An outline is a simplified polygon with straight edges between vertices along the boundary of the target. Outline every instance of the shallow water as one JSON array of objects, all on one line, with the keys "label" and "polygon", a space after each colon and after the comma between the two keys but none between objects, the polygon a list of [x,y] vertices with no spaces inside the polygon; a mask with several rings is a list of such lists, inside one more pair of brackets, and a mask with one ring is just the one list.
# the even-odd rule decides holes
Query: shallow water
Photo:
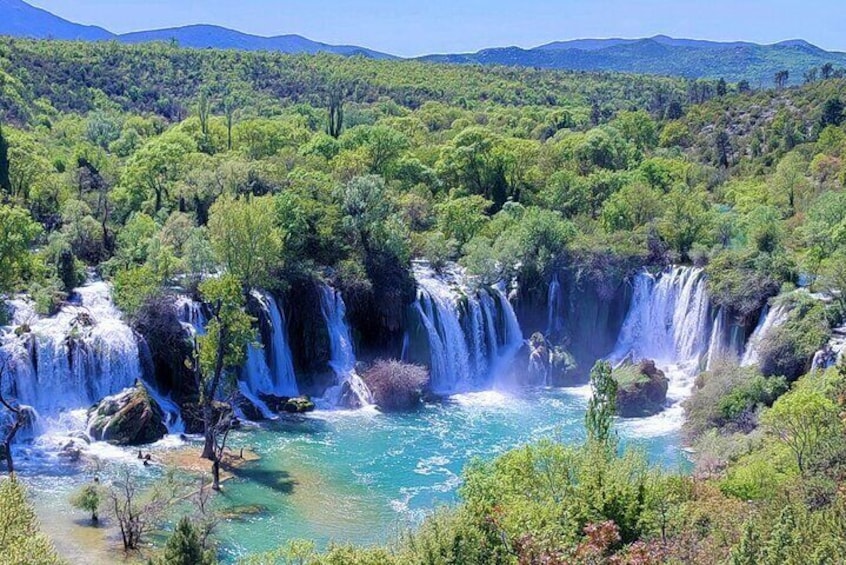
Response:
[{"label": "shallow water", "polygon": [[[462,468],[475,457],[490,459],[512,448],[545,438],[576,444],[584,439],[583,419],[590,388],[586,387],[569,389],[524,391],[519,397],[490,392],[461,395],[444,404],[431,404],[412,414],[382,414],[373,409],[351,412],[318,412],[304,417],[281,420],[233,434],[229,444],[236,450],[242,447],[256,451],[262,459],[238,471],[234,480],[228,482],[218,502],[235,516],[223,522],[218,533],[224,562],[233,562],[240,555],[273,549],[294,538],[314,539],[320,547],[333,540],[369,544],[390,541],[401,529],[418,523],[432,508],[456,502]],[[69,491],[90,478],[92,470],[82,471],[71,465],[36,459],[21,462],[41,515],[51,521],[50,533],[69,536],[59,546],[76,562],[93,562],[95,552],[74,547],[86,539],[79,529],[82,516],[72,511],[66,502]],[[678,433],[678,421],[669,415],[658,418],[622,421],[617,425],[622,441],[645,449],[652,461],[674,470],[687,468]],[[162,470],[138,466],[136,451],[111,449],[105,453],[109,462],[99,472],[107,477],[119,464],[133,464],[137,472],[153,479]],[[169,449],[166,443],[153,450]]]},{"label": "shallow water", "polygon": [[[276,547],[293,538],[313,539],[321,546],[332,540],[368,544],[389,541],[403,528],[417,523],[436,506],[455,502],[462,469],[472,458],[490,459],[514,447],[548,437],[572,444],[583,440],[583,416],[590,390],[586,388],[530,391],[518,398],[491,392],[462,395],[443,405],[428,405],[418,413],[390,416],[373,411],[318,413],[296,422],[276,422],[261,430],[235,436],[233,445],[244,444],[260,453],[263,460],[238,472],[238,478],[227,486],[226,503],[240,508],[260,504],[262,512],[224,525],[221,531],[227,558]],[[662,433],[650,424],[648,436],[641,439],[637,420],[619,425],[622,440],[645,448],[651,460],[672,469],[686,468],[687,463],[679,446],[678,425],[667,426]]]}]

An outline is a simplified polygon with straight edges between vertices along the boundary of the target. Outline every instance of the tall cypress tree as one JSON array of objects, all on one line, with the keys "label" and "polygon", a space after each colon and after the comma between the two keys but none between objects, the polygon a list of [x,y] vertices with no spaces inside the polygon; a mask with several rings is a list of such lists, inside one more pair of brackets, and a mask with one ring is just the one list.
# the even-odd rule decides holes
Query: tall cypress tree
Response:
[{"label": "tall cypress tree", "polygon": [[11,194],[10,165],[8,155],[8,143],[3,133],[2,122],[0,122],[0,189],[8,194]]}]

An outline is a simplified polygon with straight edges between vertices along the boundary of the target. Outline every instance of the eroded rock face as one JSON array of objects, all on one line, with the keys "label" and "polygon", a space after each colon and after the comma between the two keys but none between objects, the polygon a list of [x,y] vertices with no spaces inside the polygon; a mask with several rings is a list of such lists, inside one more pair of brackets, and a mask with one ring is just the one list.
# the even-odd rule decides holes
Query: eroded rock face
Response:
[{"label": "eroded rock face", "polygon": [[617,396],[617,411],[620,416],[627,417],[642,417],[657,414],[664,409],[666,402],[669,380],[662,371],[657,368],[653,360],[642,360],[634,369],[638,378],[620,384]]},{"label": "eroded rock face", "polygon": [[119,445],[133,446],[153,443],[163,438],[168,433],[164,421],[164,413],[155,401],[147,393],[143,386],[137,386],[105,399],[89,411],[89,434],[95,441],[105,441]]}]

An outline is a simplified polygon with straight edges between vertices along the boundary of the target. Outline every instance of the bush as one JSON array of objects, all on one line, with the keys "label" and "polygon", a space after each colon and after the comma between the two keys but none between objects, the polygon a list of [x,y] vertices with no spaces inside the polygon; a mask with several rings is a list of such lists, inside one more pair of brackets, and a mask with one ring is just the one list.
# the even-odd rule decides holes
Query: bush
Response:
[{"label": "bush", "polygon": [[761,370],[765,375],[783,375],[790,381],[796,380],[808,370],[814,354],[825,345],[831,334],[824,304],[804,293],[793,293],[789,298],[793,303],[793,307],[785,323],[769,332],[762,340],[759,350],[759,362]]},{"label": "bush", "polygon": [[739,367],[728,363],[700,375],[692,395],[685,403],[686,415],[685,429],[688,436],[693,440],[714,427],[727,432],[737,431],[748,432],[757,425],[757,414],[761,406],[771,406],[776,399],[787,391],[787,383],[783,377],[764,377],[755,367]]},{"label": "bush", "polygon": [[389,411],[409,410],[418,406],[420,402],[422,389],[429,380],[428,370],[424,367],[405,363],[395,360],[378,360],[365,372],[362,377],[373,395],[375,402],[382,410]]},{"label": "bush", "polygon": [[768,299],[778,294],[782,284],[790,279],[791,267],[782,256],[750,251],[724,250],[713,256],[706,270],[708,277],[708,289],[716,305],[732,309],[743,317],[748,317],[760,311]]}]

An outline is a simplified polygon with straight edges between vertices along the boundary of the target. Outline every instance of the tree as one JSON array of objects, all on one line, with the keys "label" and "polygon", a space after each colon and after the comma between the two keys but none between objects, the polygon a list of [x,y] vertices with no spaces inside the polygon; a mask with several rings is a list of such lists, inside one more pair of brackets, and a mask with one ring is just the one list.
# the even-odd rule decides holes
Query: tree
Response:
[{"label": "tree", "polygon": [[86,511],[91,514],[91,523],[96,525],[99,521],[98,513],[103,501],[103,493],[98,478],[95,478],[92,483],[83,486],[72,496],[70,501],[72,506],[80,510]]},{"label": "tree", "polygon": [[14,477],[0,481],[0,563],[7,565],[59,565],[64,563],[57,554],[48,537],[41,532],[34,509],[28,502],[23,484],[17,478]]},{"label": "tree", "polygon": [[29,212],[23,208],[7,205],[0,205],[0,293],[10,292],[28,267],[31,259],[30,248],[34,241],[41,231],[40,226],[32,220]]},{"label": "tree", "polygon": [[204,551],[197,532],[188,517],[182,517],[166,543],[163,556],[156,561],[156,565],[213,565],[217,562],[212,553]]},{"label": "tree", "polygon": [[450,199],[436,206],[438,226],[446,237],[455,239],[462,246],[475,236],[488,220],[486,213],[493,203],[478,195],[474,195],[466,197]]},{"label": "tree", "polygon": [[239,106],[238,101],[235,96],[229,95],[224,98],[223,107],[226,122],[227,134],[227,150],[231,152],[233,145],[233,135],[232,135],[235,116]]},{"label": "tree", "polygon": [[147,142],[129,159],[116,196],[121,203],[125,214],[141,210],[143,205],[152,198],[152,212],[157,212],[169,201],[174,184],[183,176],[186,155],[196,150],[195,142],[184,132],[169,132],[164,135]]},{"label": "tree", "polygon": [[124,467],[113,481],[107,492],[110,515],[118,523],[124,550],[129,551],[137,550],[145,537],[160,528],[168,511],[184,497],[182,485],[177,482],[173,473],[169,472],[147,492],[142,491],[137,479],[133,475],[130,467]]},{"label": "tree", "polygon": [[7,355],[0,359],[0,404],[8,413],[7,420],[4,424],[5,432],[3,439],[3,450],[0,455],[6,460],[8,472],[10,476],[14,476],[15,471],[13,458],[12,445],[19,430],[24,427],[27,421],[27,411],[15,401],[6,398],[3,392],[6,388],[5,379],[8,378],[10,359]]},{"label": "tree", "polygon": [[12,191],[12,187],[10,177],[9,148],[8,142],[3,132],[2,123],[0,123],[0,191],[3,191],[5,194],[3,199],[6,200]]},{"label": "tree", "polygon": [[776,73],[774,78],[775,86],[776,84],[776,89],[781,90],[785,88],[788,82],[789,78],[789,70],[781,70]]},{"label": "tree", "polygon": [[844,119],[844,103],[837,97],[829,99],[825,102],[820,120],[821,127],[833,126],[837,127],[840,126]]},{"label": "tree", "polygon": [[801,387],[779,399],[762,417],[763,424],[783,443],[788,447],[795,457],[799,472],[804,473],[807,461],[842,431],[838,407],[833,401],[820,392],[806,387]]},{"label": "tree", "polygon": [[612,437],[613,419],[616,411],[617,381],[613,378],[611,364],[606,361],[598,361],[591,370],[590,377],[592,394],[585,418],[585,425],[589,443],[611,448],[612,444]]},{"label": "tree", "polygon": [[335,139],[339,138],[343,129],[344,121],[344,102],[345,94],[343,85],[337,82],[330,87],[330,91],[328,95],[328,118],[327,133]]},{"label": "tree", "polygon": [[716,93],[718,97],[726,96],[728,89],[727,84],[724,78],[720,78],[717,83],[716,89]]},{"label": "tree", "polygon": [[255,338],[251,317],[244,312],[244,299],[241,282],[230,272],[217,278],[206,279],[200,286],[200,292],[211,313],[206,334],[198,338],[194,367],[196,383],[200,393],[205,439],[202,457],[212,461],[213,489],[219,490],[219,478],[220,465],[231,424],[231,406],[214,406],[219,391],[234,381],[234,370],[242,364],[246,354],[246,348]]},{"label": "tree", "polygon": [[219,262],[247,288],[257,288],[272,285],[274,271],[282,266],[283,235],[276,223],[275,206],[272,196],[235,199],[229,196],[222,196],[213,204],[210,211],[209,228],[209,237],[211,245]]},{"label": "tree", "polygon": [[826,63],[821,67],[820,72],[823,80],[827,80],[833,76],[834,72],[834,67],[832,63]]},{"label": "tree", "polygon": [[716,160],[718,165],[723,168],[729,168],[732,150],[729,137],[727,131],[721,130],[717,135],[715,140]]}]

